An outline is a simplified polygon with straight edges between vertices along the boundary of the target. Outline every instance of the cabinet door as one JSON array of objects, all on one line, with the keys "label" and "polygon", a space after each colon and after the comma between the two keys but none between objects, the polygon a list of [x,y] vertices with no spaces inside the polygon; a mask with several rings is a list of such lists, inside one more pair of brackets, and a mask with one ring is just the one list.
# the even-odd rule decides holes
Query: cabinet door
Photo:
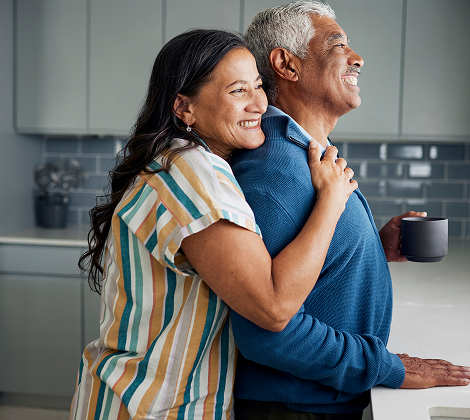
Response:
[{"label": "cabinet door", "polygon": [[86,132],[86,96],[87,92],[86,73],[86,0],[18,0],[16,4],[17,32],[17,78],[16,83],[17,109],[16,126],[20,133],[79,134]]},{"label": "cabinet door", "polygon": [[162,0],[92,0],[90,15],[90,129],[90,134],[105,134],[128,135],[131,127],[135,122],[139,107],[145,96],[153,63],[162,45]]},{"label": "cabinet door", "polygon": [[167,41],[179,34],[191,28],[210,27],[222,28],[236,31],[240,31],[240,0],[172,0],[167,2],[166,34],[165,39]]},{"label": "cabinet door", "polygon": [[332,0],[328,2],[336,13],[336,20],[350,38],[350,47],[363,58],[364,64],[361,74],[358,79],[358,85],[360,89],[361,105],[340,118],[331,135],[333,140],[338,137],[353,138],[373,137],[378,138],[396,137],[398,133],[400,80],[401,46],[402,12],[402,2],[386,0],[359,0],[352,2],[348,0]]},{"label": "cabinet door", "polygon": [[[328,2],[336,13],[337,22],[351,39],[351,48],[363,58],[365,62],[362,73],[358,80],[362,102],[360,107],[341,117],[331,135],[332,139],[339,138],[386,137],[396,137],[398,133],[399,100],[400,84],[400,56],[402,13],[402,2],[385,0],[359,0],[352,2],[348,0],[330,0]],[[254,15],[259,11],[286,2],[275,0],[246,0],[244,18],[244,28],[246,28]]]},{"label": "cabinet door", "polygon": [[470,67],[469,40],[470,2],[466,0],[408,0],[406,33],[403,112],[403,135],[433,137],[466,136],[470,135],[470,124],[468,99],[470,95],[470,85],[467,81],[467,72]]},{"label": "cabinet door", "polygon": [[0,281],[0,391],[8,392],[71,397],[74,392],[81,355],[80,348],[80,282],[72,278],[48,276],[2,275]]}]

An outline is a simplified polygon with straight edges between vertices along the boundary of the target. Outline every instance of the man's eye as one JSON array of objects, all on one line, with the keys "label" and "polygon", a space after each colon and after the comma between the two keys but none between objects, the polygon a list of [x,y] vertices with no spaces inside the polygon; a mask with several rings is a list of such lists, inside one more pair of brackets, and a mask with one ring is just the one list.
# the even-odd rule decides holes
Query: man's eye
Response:
[{"label": "man's eye", "polygon": [[342,48],[346,46],[345,44],[338,44],[334,46]]},{"label": "man's eye", "polygon": [[236,89],[230,92],[231,93],[240,93],[244,91],[244,89],[240,88],[238,89]]}]

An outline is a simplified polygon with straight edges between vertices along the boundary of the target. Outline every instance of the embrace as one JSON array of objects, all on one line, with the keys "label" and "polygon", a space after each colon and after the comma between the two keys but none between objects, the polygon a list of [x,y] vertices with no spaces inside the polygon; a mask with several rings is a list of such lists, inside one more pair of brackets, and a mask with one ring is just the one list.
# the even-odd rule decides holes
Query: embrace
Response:
[{"label": "embrace", "polygon": [[358,80],[364,60],[349,47],[347,35],[336,22],[334,11],[324,3],[302,0],[258,12],[243,36],[226,31],[198,29],[183,33],[168,42],[156,56],[145,100],[126,146],[111,173],[110,194],[92,210],[89,249],[80,260],[81,267],[89,270],[89,284],[101,297],[100,337],[85,348],[79,368],[76,391],[71,408],[71,419],[305,419],[362,419],[362,411],[369,403],[369,389],[378,384],[393,388],[418,388],[470,384],[470,369],[446,362],[393,354],[387,350],[392,310],[392,286],[387,261],[405,262],[400,250],[401,218],[426,214],[411,212],[392,218],[378,233],[368,205],[350,167],[327,138],[340,117],[360,105]]}]

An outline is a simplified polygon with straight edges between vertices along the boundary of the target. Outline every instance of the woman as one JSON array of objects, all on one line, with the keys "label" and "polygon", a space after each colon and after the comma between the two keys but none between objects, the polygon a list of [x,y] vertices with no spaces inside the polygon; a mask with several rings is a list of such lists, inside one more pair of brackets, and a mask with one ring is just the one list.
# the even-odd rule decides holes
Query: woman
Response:
[{"label": "woman", "polygon": [[319,272],[326,252],[317,249],[328,244],[348,197],[357,186],[351,180],[352,172],[341,158],[335,163],[335,148],[328,149],[321,162],[319,147],[311,147],[312,182],[319,192],[319,199],[301,234],[272,261],[264,246],[250,208],[245,201],[227,162],[233,149],[258,147],[264,140],[259,120],[268,105],[254,59],[238,35],[219,30],[194,30],[178,36],[166,44],[156,58],[146,98],[121,162],[113,170],[109,201],[92,209],[88,251],[80,260],[81,267],[88,262],[91,287],[102,293],[100,338],[86,347],[82,359],[70,419],[184,419],[226,419],[231,417],[231,400],[236,352],[228,316],[228,306],[264,328],[280,331],[297,311],[315,283],[312,273]]}]

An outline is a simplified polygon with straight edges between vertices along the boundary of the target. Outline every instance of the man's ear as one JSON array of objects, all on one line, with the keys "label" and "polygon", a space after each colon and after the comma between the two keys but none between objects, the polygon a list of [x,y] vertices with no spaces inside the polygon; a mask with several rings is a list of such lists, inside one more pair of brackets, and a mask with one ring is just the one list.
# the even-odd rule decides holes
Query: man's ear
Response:
[{"label": "man's ear", "polygon": [[184,124],[189,125],[194,124],[194,117],[192,111],[191,103],[188,97],[184,95],[178,93],[173,106],[173,113],[181,120],[182,120]]},{"label": "man's ear", "polygon": [[281,47],[277,47],[272,50],[269,56],[269,60],[272,68],[277,75],[282,78],[291,81],[297,81],[299,76],[298,77],[298,72],[300,68],[300,59],[292,54],[287,50]]}]

